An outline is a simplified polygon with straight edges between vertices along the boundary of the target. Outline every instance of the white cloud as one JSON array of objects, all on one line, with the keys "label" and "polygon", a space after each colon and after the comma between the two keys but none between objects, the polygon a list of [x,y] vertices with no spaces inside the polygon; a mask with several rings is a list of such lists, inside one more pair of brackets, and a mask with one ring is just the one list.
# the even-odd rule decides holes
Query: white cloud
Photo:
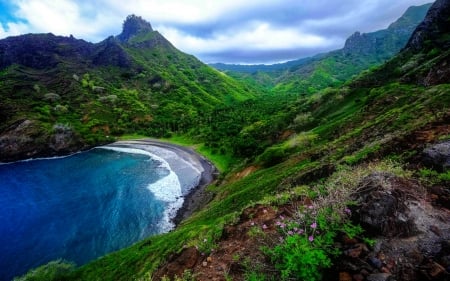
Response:
[{"label": "white cloud", "polygon": [[[369,32],[386,27],[403,13],[409,5],[425,4],[429,0],[399,0],[394,3],[389,0],[351,0],[340,2],[329,0],[304,1],[298,0],[219,0],[212,1],[196,0],[101,0],[11,0],[17,9],[14,13],[17,21],[4,24],[5,28],[0,27],[0,38],[27,33],[44,33],[51,32],[57,35],[71,35],[93,42],[98,42],[111,35],[120,34],[122,22],[128,14],[135,14],[141,16],[148,21],[177,47],[186,52],[199,56],[227,51],[240,50],[244,53],[254,51],[306,49],[329,50],[342,46],[346,37],[355,31]],[[222,60],[227,62],[227,56]]]}]

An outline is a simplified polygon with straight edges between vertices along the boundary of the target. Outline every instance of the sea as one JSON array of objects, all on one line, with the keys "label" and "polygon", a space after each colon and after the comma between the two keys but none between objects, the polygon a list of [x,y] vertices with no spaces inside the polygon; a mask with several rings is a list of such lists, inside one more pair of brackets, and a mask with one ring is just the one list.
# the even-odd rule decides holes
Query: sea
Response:
[{"label": "sea", "polygon": [[174,228],[172,220],[183,203],[185,195],[199,183],[201,171],[172,151],[162,148],[137,145],[133,147],[119,146],[106,146],[64,157],[28,160],[4,164],[0,164],[0,281],[8,281],[27,272],[31,269],[57,259],[62,259],[82,265],[108,253],[121,249],[155,234],[167,232]]}]

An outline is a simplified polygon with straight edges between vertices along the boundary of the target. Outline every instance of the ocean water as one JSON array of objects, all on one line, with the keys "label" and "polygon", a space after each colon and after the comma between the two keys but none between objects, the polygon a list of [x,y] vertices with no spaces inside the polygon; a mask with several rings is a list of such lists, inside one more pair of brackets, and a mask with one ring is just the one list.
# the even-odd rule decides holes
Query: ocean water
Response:
[{"label": "ocean water", "polygon": [[[175,163],[180,160],[163,149],[159,149],[160,156],[140,149],[119,147],[104,147],[73,155],[68,157],[23,161],[7,164],[0,164],[0,280],[9,280],[28,271],[29,269],[59,258],[68,260],[80,265],[105,254],[128,246],[149,236],[170,230],[173,226],[170,220],[184,201],[182,196],[192,187],[198,184],[199,174],[195,175],[195,168],[183,173],[194,175],[180,181],[177,175],[163,156],[168,153],[172,157],[171,162]],[[183,167],[190,166],[186,162]]]}]

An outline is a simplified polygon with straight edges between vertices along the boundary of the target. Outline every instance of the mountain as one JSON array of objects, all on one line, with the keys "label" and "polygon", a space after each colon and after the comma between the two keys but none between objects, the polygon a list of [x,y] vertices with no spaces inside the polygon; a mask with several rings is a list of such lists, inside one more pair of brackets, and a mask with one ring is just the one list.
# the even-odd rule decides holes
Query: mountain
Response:
[{"label": "mountain", "polygon": [[0,82],[0,161],[8,161],[32,157],[64,154],[114,140],[115,136],[138,133],[158,137],[196,129],[196,124],[205,122],[215,106],[228,104],[254,97],[256,93],[248,87],[203,64],[193,56],[182,53],[140,17],[132,15],[125,20],[122,33],[96,44],[70,37],[56,36],[52,34],[30,34],[0,39]]},{"label": "mountain", "polygon": [[[232,129],[251,112],[259,117],[264,110],[271,109],[242,129],[238,125],[236,138],[225,145],[233,147],[251,143],[262,144],[272,137],[272,142],[254,156],[244,158],[206,190],[211,194],[201,208],[171,232],[149,238],[78,268],[60,261],[45,265],[17,280],[299,280],[448,280],[450,248],[450,172],[448,166],[450,159],[450,85],[449,77],[450,41],[448,21],[450,17],[449,0],[437,0],[431,7],[424,20],[414,31],[406,46],[388,62],[366,71],[342,86],[318,91],[311,95],[300,96],[273,110],[271,104],[284,99],[283,94],[260,104],[260,96],[223,107],[220,103],[210,118],[221,117],[220,122],[212,120],[198,125],[203,129],[224,124]],[[128,40],[141,44],[139,36]],[[126,76],[138,85],[139,78]],[[222,134],[221,126],[215,133]]]},{"label": "mountain", "polygon": [[348,79],[364,70],[382,63],[389,59],[403,48],[417,25],[424,19],[425,15],[431,4],[409,7],[401,17],[386,29],[368,33],[356,32],[347,39],[342,49],[308,58],[272,66],[244,66],[216,64],[212,66],[229,74],[234,77],[246,80],[269,81],[264,83],[278,93],[287,93],[310,94],[327,87],[340,85]]},{"label": "mountain", "polygon": [[[442,47],[449,45],[448,28],[448,0],[437,0],[425,18],[426,26],[420,25],[412,35],[410,43],[392,60],[359,76],[343,87],[320,91],[310,96],[301,97],[286,110],[296,114],[290,125],[283,128],[277,143],[227,177],[210,190],[216,195],[213,200],[169,234],[150,238],[129,248],[107,256],[75,271],[67,280],[94,280],[100,276],[106,280],[121,280],[145,278],[164,281],[163,276],[170,278],[209,280],[422,280],[447,280],[449,226],[449,181],[448,170],[442,170],[442,165],[450,157],[448,150],[450,129],[449,124],[450,85],[447,77],[424,85],[423,80],[430,73],[448,73],[449,50]],[[434,159],[441,164],[440,170],[426,164],[424,153],[427,149],[436,154]]]}]

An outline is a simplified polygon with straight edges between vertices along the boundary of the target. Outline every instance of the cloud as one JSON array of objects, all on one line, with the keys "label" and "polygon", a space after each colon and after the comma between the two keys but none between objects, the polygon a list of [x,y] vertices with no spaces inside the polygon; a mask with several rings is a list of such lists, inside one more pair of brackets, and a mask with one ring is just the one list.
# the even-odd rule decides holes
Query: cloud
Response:
[{"label": "cloud", "polygon": [[427,3],[429,0],[350,0],[344,1],[322,0],[218,0],[212,1],[194,0],[111,0],[11,0],[8,5],[9,17],[1,17],[0,37],[29,33],[44,33],[51,32],[58,35],[70,35],[97,43],[111,35],[118,35],[121,31],[121,25],[126,16],[130,14],[140,15],[151,23],[154,28],[159,31],[181,50],[195,55],[205,62],[218,62],[267,63],[288,60],[312,55],[316,53],[336,49],[342,47],[347,37],[356,31],[369,32],[384,28],[397,19],[409,6]]}]

